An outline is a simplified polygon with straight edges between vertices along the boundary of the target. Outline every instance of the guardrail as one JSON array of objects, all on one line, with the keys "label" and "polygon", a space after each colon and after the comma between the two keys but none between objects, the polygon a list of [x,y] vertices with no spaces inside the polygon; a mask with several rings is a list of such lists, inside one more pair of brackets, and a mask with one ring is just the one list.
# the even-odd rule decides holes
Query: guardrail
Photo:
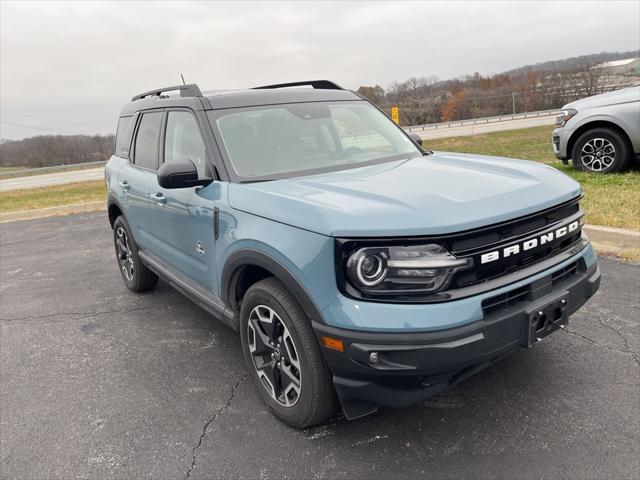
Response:
[{"label": "guardrail", "polygon": [[0,173],[0,179],[11,178],[25,176],[37,175],[49,173],[54,173],[93,168],[97,168],[105,165],[107,161],[97,161],[93,162],[45,167],[23,169]]},{"label": "guardrail", "polygon": [[528,112],[496,116],[453,121],[431,124],[403,127],[406,131],[410,132],[423,131],[474,125],[493,123],[542,117],[555,116],[559,114],[561,110],[556,109],[550,110]]}]

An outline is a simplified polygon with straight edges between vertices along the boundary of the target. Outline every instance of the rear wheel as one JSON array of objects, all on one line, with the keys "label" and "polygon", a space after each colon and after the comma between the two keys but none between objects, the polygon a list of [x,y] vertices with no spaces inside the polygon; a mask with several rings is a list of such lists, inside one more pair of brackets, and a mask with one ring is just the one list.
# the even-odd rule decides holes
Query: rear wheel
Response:
[{"label": "rear wheel", "polygon": [[622,135],[614,130],[607,128],[595,128],[584,133],[579,137],[574,145],[572,152],[572,161],[575,168],[582,171],[587,171],[595,173],[605,173],[618,172],[624,169],[628,163],[629,159],[630,151],[627,141]]},{"label": "rear wheel", "polygon": [[290,426],[302,428],[318,423],[335,413],[336,401],[331,375],[321,353],[310,324],[302,309],[295,299],[277,279],[272,277],[257,282],[247,292],[242,302],[240,331],[243,351],[250,374],[262,399],[274,415]]},{"label": "rear wheel", "polygon": [[138,255],[138,249],[130,232],[130,227],[123,216],[119,216],[115,221],[113,226],[114,236],[114,243],[119,269],[125,284],[131,290],[135,292],[142,292],[154,288],[159,278],[141,262]]}]

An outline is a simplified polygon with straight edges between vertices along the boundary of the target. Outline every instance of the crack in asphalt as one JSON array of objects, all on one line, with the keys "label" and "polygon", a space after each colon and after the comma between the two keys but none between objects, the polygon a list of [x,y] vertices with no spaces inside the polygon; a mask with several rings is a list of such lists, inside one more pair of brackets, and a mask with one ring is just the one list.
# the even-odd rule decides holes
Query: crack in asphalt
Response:
[{"label": "crack in asphalt", "polygon": [[628,340],[625,335],[621,334],[623,333],[609,324],[605,324],[599,316],[597,318],[600,325],[610,330],[615,333],[618,337],[622,339],[624,346],[625,352],[629,353],[633,356],[636,363],[640,367],[640,362],[636,353],[631,349],[629,345]]},{"label": "crack in asphalt", "polygon": [[21,317],[7,318],[0,318],[0,322],[7,324],[15,323],[28,320],[51,318],[61,316],[79,316],[78,320],[85,319],[107,314],[126,313],[161,308],[182,305],[186,304],[186,302],[178,302],[170,304],[145,306],[132,308],[108,310],[104,311],[89,313],[91,312],[61,312],[43,315],[34,315]]},{"label": "crack in asphalt", "polygon": [[629,349],[628,344],[625,343],[626,350],[622,350],[618,349],[612,347],[598,342],[586,336],[575,331],[571,330],[565,328],[564,330],[566,333],[574,335],[587,341],[597,346],[619,353],[626,354],[631,356],[638,367],[640,367],[640,360],[639,355]]},{"label": "crack in asphalt", "polygon": [[198,451],[202,444],[209,428],[215,421],[231,404],[235,396],[236,391],[240,384],[247,378],[248,374],[246,374],[241,377],[231,389],[231,393],[225,404],[219,409],[216,412],[205,424],[202,430],[202,432],[196,445],[192,451],[193,454],[191,463],[189,468],[185,474],[185,480],[189,478],[197,462]]}]

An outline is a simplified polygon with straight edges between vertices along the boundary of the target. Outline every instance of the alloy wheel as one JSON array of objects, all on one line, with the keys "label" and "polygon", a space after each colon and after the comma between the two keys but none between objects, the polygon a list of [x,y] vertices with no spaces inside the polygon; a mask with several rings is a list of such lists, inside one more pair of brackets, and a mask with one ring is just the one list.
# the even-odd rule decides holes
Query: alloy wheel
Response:
[{"label": "alloy wheel", "polygon": [[116,231],[116,251],[119,263],[125,278],[129,281],[133,280],[134,272],[134,263],[131,250],[126,231],[122,227],[118,227]]},{"label": "alloy wheel", "polygon": [[616,151],[612,142],[604,138],[593,138],[585,143],[581,150],[580,156],[582,165],[588,170],[596,172],[601,172],[610,168],[615,160]]},{"label": "alloy wheel", "polygon": [[250,312],[247,327],[247,339],[254,368],[263,386],[272,398],[282,406],[291,407],[297,403],[301,392],[301,372],[298,352],[290,332],[278,314],[270,307],[263,305],[258,305]]}]

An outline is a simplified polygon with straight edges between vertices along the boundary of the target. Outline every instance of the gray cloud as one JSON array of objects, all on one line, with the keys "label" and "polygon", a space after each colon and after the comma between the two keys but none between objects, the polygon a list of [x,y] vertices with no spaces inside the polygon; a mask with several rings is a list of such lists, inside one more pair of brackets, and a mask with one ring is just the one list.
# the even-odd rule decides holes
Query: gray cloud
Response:
[{"label": "gray cloud", "polygon": [[179,83],[180,73],[205,89],[227,89],[298,79],[329,78],[349,88],[378,83],[386,87],[390,82],[414,76],[435,75],[443,79],[471,72],[492,73],[526,64],[590,53],[640,48],[640,2],[579,2],[575,1],[501,2],[206,2],[5,2],[0,5],[1,28],[0,65],[1,138],[17,138],[46,133],[112,133],[120,106],[136,93],[160,86]]}]

